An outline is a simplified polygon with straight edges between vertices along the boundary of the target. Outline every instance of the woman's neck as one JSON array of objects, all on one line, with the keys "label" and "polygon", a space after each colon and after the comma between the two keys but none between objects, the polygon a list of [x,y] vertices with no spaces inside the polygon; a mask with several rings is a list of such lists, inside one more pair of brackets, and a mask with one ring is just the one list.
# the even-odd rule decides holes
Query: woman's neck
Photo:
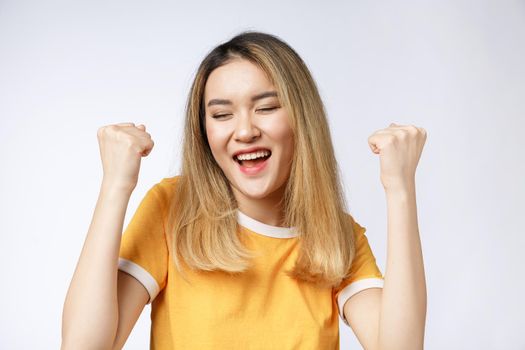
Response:
[{"label": "woman's neck", "polygon": [[238,204],[239,210],[246,215],[258,221],[268,225],[282,227],[284,226],[284,211],[282,207],[282,200],[284,193],[283,189],[279,189],[270,195],[263,198],[251,198],[246,196],[234,188],[233,191]]}]

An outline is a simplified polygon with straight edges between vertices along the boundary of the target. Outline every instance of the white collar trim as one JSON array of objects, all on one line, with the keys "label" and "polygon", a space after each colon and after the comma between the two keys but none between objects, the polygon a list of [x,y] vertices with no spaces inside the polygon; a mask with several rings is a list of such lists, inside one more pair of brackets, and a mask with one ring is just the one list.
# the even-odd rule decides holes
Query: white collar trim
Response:
[{"label": "white collar trim", "polygon": [[299,236],[294,227],[281,227],[269,225],[256,220],[237,210],[237,220],[240,225],[256,233],[271,237],[278,238],[291,238]]}]

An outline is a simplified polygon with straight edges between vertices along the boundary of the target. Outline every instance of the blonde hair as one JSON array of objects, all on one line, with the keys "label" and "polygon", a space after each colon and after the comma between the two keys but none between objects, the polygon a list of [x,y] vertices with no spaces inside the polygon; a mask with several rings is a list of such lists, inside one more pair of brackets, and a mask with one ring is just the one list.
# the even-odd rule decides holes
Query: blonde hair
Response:
[{"label": "blonde hair", "polygon": [[221,270],[231,273],[239,273],[247,270],[251,265],[250,260],[254,255],[243,246],[237,235],[238,224],[236,215],[237,205],[228,180],[212,155],[205,130],[204,89],[208,78],[213,70],[235,59],[245,59],[255,64],[265,72],[276,88],[283,107],[287,110],[294,136],[294,155],[283,201],[285,226],[295,228],[299,233],[299,253],[294,269],[285,272],[292,278],[315,283],[324,287],[337,286],[343,278],[349,277],[350,267],[355,255],[355,238],[352,227],[353,218],[345,212],[345,203],[324,106],[315,83],[305,63],[293,49],[278,37],[261,32],[245,31],[211,50],[201,63],[197,71],[187,99],[181,175],[178,180],[170,211],[169,224],[174,262],[178,270],[184,275],[179,259],[179,254],[189,268],[206,271]]}]

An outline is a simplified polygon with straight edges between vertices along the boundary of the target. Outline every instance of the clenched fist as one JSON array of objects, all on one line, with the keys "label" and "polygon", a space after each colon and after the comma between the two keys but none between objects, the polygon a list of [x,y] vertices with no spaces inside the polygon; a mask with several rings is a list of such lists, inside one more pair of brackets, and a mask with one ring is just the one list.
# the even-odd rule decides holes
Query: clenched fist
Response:
[{"label": "clenched fist", "polygon": [[101,127],[97,130],[97,135],[103,167],[103,182],[111,186],[116,186],[122,189],[133,190],[137,184],[141,158],[149,155],[154,145],[151,135],[145,131],[145,126],[141,124],[137,126],[133,123],[118,123],[120,124],[109,125]]},{"label": "clenched fist", "polygon": [[392,122],[389,127],[374,132],[368,139],[368,143],[373,153],[379,154],[380,162],[380,177],[385,191],[403,189],[415,183],[415,174],[418,163],[420,159],[427,136],[427,132],[424,128],[411,125],[399,125]]}]

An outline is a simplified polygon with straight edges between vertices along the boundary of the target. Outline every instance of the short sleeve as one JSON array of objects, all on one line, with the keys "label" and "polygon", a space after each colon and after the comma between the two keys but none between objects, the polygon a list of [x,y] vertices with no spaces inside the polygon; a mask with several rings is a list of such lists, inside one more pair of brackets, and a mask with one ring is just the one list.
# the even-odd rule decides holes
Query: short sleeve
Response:
[{"label": "short sleeve", "polygon": [[375,257],[372,251],[365,234],[366,228],[360,225],[350,216],[356,240],[356,248],[355,257],[351,266],[351,274],[347,279],[343,280],[339,287],[335,289],[335,296],[338,308],[339,314],[344,323],[349,326],[348,322],[344,316],[343,307],[347,300],[360,291],[371,288],[383,288],[384,280],[382,273],[377,265]]},{"label": "short sleeve", "polygon": [[159,184],[155,184],[144,196],[122,236],[119,255],[118,269],[127,273],[134,277],[145,287],[149,295],[148,305],[152,302],[158,294],[165,286],[167,278],[168,262],[168,250],[164,226],[164,205]]}]

